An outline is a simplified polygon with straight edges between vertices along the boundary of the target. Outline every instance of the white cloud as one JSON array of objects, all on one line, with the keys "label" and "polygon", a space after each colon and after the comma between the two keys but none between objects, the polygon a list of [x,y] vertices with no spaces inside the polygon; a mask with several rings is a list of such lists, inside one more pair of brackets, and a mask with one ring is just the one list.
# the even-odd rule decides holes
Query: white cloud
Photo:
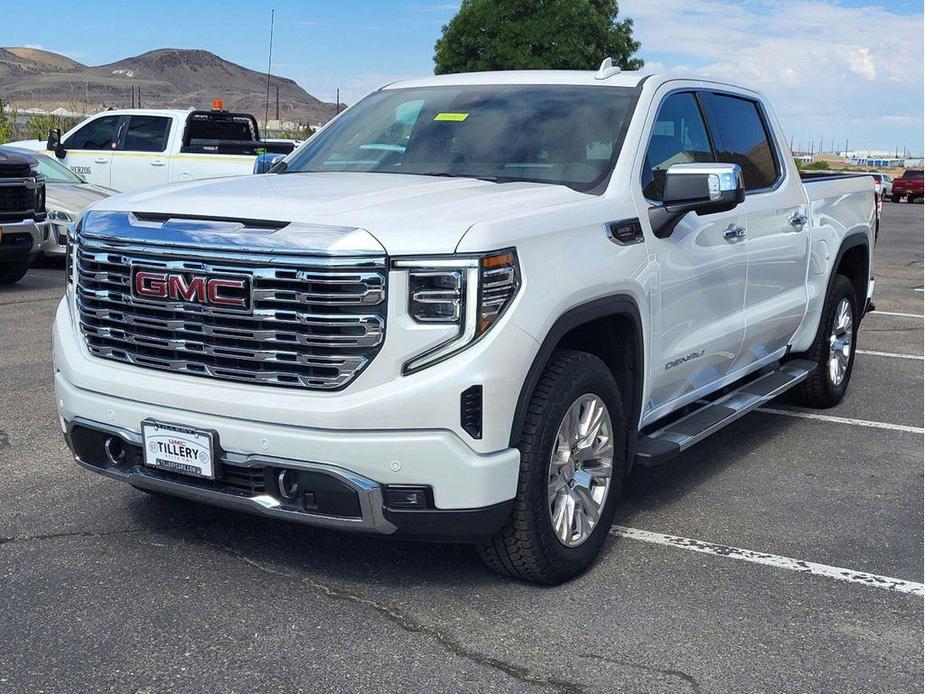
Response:
[{"label": "white cloud", "polygon": [[[621,15],[635,19],[634,36],[642,42],[642,57],[652,53],[663,67],[713,75],[754,86],[768,94],[786,129],[798,138],[852,139],[858,146],[900,145],[922,150],[923,15],[900,15],[878,7],[847,7],[833,0],[794,0],[786,3],[773,0],[702,0],[688,3],[675,0],[623,0],[620,4]],[[894,118],[892,130],[875,130],[884,118]]]}]

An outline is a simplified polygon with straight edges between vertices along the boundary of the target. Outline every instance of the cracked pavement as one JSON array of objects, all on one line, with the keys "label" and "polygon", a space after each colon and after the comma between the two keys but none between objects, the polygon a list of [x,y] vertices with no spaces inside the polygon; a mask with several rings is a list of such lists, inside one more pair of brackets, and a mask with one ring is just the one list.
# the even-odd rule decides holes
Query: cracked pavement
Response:
[{"label": "cracked pavement", "polygon": [[[0,291],[0,624],[0,692],[354,691],[525,692],[922,691],[922,598],[621,538],[610,539],[596,568],[566,586],[547,588],[515,583],[486,571],[468,546],[404,542],[319,530],[147,495],[82,470],[72,463],[56,421],[50,381],[50,321],[63,284],[59,266],[35,268],[19,286]],[[633,479],[616,523],[922,582],[922,436],[760,414],[750,415],[665,467]],[[922,362],[858,356],[851,390],[843,405],[827,414],[922,426]],[[878,309],[922,314],[921,276],[922,206],[887,203],[878,254]],[[861,349],[922,355],[922,322],[873,314],[860,329]]]}]

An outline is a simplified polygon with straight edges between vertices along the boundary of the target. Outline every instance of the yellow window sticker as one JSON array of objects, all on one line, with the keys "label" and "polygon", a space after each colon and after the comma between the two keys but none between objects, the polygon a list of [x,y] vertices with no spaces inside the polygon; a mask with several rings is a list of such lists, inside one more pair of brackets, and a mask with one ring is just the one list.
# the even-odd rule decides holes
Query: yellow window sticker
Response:
[{"label": "yellow window sticker", "polygon": [[443,112],[435,114],[434,121],[441,121],[460,122],[465,121],[468,117],[470,113],[462,113]]}]

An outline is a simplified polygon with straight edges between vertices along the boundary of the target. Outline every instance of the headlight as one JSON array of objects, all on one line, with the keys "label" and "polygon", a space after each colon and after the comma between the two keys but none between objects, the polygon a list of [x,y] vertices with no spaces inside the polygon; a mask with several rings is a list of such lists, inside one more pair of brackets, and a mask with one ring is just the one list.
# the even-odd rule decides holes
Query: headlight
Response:
[{"label": "headlight", "polygon": [[47,211],[49,220],[54,222],[63,223],[71,223],[73,220],[72,216],[66,211],[49,208]]},{"label": "headlight", "polygon": [[466,348],[490,330],[513,300],[520,286],[520,274],[516,251],[510,248],[477,256],[460,256],[445,258],[396,259],[392,265],[397,269],[408,269],[408,314],[418,323],[454,326],[458,329],[451,338],[406,362],[403,371],[410,373],[442,360]]}]

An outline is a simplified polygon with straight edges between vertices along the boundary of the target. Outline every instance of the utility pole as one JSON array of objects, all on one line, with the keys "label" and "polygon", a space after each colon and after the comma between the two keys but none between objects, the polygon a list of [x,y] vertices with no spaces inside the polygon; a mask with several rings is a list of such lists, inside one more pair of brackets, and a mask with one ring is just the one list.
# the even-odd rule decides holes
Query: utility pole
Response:
[{"label": "utility pole", "polygon": [[848,139],[846,138],[845,144],[845,148],[843,154],[843,155],[847,160],[848,156]]},{"label": "utility pole", "polygon": [[276,85],[276,119],[279,123],[280,119],[280,114],[279,91],[279,85]]},{"label": "utility pole", "polygon": [[271,21],[269,45],[267,77],[266,97],[265,108],[265,129],[268,128],[269,102],[270,92],[271,67],[272,59],[273,33],[275,18],[275,9],[271,9]]},{"label": "utility pole", "polygon": [[791,133],[790,140],[790,151],[793,152],[793,136]]},{"label": "utility pole", "polygon": [[339,114],[340,102],[340,98],[339,94],[340,92],[339,87],[336,91],[336,114]]}]

